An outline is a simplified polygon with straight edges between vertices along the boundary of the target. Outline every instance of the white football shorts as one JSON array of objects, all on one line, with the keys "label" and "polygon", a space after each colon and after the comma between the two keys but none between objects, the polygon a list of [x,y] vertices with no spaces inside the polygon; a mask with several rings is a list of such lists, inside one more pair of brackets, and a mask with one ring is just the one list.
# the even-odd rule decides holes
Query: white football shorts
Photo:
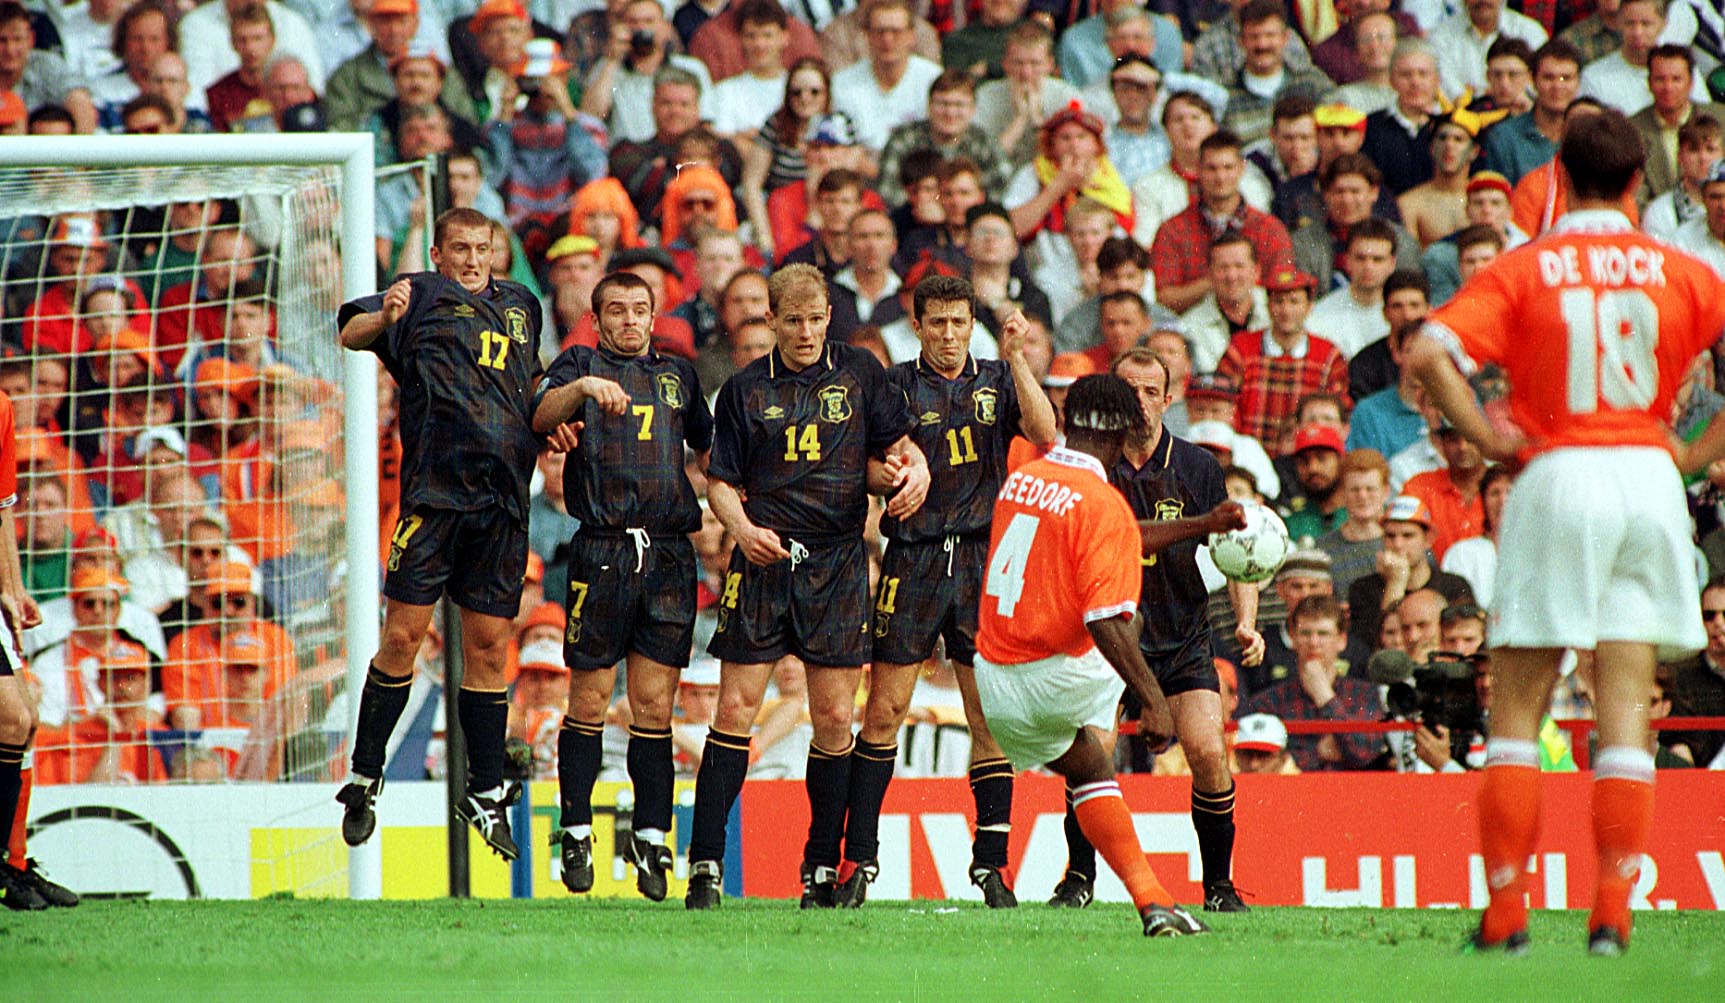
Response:
[{"label": "white football shorts", "polygon": [[1125,683],[1097,648],[1077,657],[1061,654],[1026,663],[999,666],[978,655],[976,659],[975,678],[980,702],[989,730],[1016,770],[1032,769],[1060,757],[1072,747],[1079,727],[1090,726],[1109,731],[1115,727]]},{"label": "white football shorts", "polygon": [[1700,616],[1690,523],[1682,482],[1668,452],[1652,447],[1579,447],[1554,450],[1536,456],[1516,480],[1503,512],[1489,636],[1492,647],[1593,649],[1599,640],[1655,643],[1662,659],[1681,657],[1705,647],[1706,639]]}]

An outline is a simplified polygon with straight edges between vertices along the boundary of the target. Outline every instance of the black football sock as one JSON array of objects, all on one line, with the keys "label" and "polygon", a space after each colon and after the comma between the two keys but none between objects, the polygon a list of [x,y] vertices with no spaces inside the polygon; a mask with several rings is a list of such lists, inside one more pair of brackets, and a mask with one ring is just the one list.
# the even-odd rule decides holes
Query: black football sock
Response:
[{"label": "black football sock", "polygon": [[1218,793],[1206,793],[1192,788],[1191,815],[1198,841],[1202,866],[1203,880],[1206,885],[1231,879],[1231,861],[1236,829],[1234,819],[1235,787],[1231,782],[1226,790]]},{"label": "black football sock", "polygon": [[689,858],[690,862],[723,860],[726,848],[726,829],[733,806],[740,792],[749,767],[749,736],[728,734],[714,729],[709,731],[697,777],[695,803]]},{"label": "black football sock", "polygon": [[805,845],[804,862],[817,866],[838,867],[840,860],[849,794],[853,739],[844,749],[834,752],[826,751],[811,743],[808,755],[805,781],[811,816],[807,841]]},{"label": "black football sock", "polygon": [[468,751],[468,791],[479,793],[491,792],[502,787],[508,707],[507,692],[500,690],[494,691],[463,688],[458,691],[458,717]]},{"label": "black football sock", "polygon": [[892,778],[898,752],[898,744],[882,745],[863,741],[859,738],[854,742],[851,758],[846,820],[844,826],[844,858],[855,863],[862,863],[877,859],[879,848],[879,820],[885,794]]},{"label": "black football sock", "polygon": [[385,674],[373,664],[369,668],[366,681],[362,689],[357,731],[352,756],[352,772],[359,776],[375,780],[383,777],[388,742],[407,704],[411,690],[412,675],[392,676]]},{"label": "black football sock", "polygon": [[1072,788],[1069,781],[1065,788],[1066,806],[1064,829],[1068,851],[1068,870],[1082,875],[1094,884],[1096,876],[1096,853],[1095,848],[1084,834],[1079,824],[1072,802]]},{"label": "black football sock", "polygon": [[590,826],[592,819],[592,793],[602,760],[602,724],[581,722],[565,715],[558,736],[558,772],[560,803],[560,826],[566,829],[575,826]]},{"label": "black football sock", "polygon": [[[27,748],[27,743],[16,744],[0,743],[0,819],[4,820],[5,831],[10,832],[16,815],[22,788],[21,765]],[[0,848],[0,861],[4,860],[4,848]]]},{"label": "black football sock", "polygon": [[1011,766],[1005,759],[994,759],[977,763],[969,770],[969,782],[976,809],[976,825],[972,858],[973,865],[998,869],[1006,868],[1014,774]]},{"label": "black football sock", "polygon": [[663,835],[671,827],[674,778],[671,728],[651,729],[631,725],[626,757],[628,771],[634,791],[633,831],[653,830]]}]

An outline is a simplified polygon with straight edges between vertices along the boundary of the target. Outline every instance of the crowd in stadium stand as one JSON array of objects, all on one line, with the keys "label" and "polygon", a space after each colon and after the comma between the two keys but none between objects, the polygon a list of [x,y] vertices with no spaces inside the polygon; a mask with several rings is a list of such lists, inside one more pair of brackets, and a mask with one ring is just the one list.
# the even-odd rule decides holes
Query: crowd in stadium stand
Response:
[{"label": "crowd in stadium stand", "polygon": [[[1565,208],[1552,159],[1566,117],[1613,107],[1632,117],[1648,149],[1645,182],[1625,213],[1725,273],[1725,21],[1700,0],[1147,0],[217,0],[0,0],[0,135],[167,134],[264,133],[370,131],[381,170],[376,190],[377,276],[425,269],[432,211],[472,206],[496,220],[494,272],[539,289],[546,308],[540,355],[596,340],[590,294],[608,269],[640,274],[657,295],[654,348],[694,359],[706,392],[773,346],[763,274],[786,261],[815,264],[829,279],[833,336],[898,364],[920,351],[907,317],[912,288],[928,275],[967,276],[978,294],[974,354],[992,358],[1000,319],[1021,308],[1033,323],[1029,355],[1057,409],[1068,385],[1140,344],[1163,356],[1173,375],[1168,429],[1216,452],[1233,496],[1266,499],[1283,512],[1300,548],[1262,595],[1263,665],[1239,666],[1221,578],[1209,569],[1226,704],[1240,719],[1235,755],[1242,771],[1457,770],[1477,765],[1481,741],[1433,727],[1396,734],[1291,734],[1289,721],[1379,720],[1389,712],[1365,665],[1381,649],[1472,664],[1486,637],[1498,515],[1513,480],[1447,426],[1399,361],[1406,334],[1495,256],[1539,236]],[[331,641],[339,589],[373,586],[373,569],[341,569],[340,391],[276,330],[285,292],[279,247],[245,199],[207,199],[42,215],[0,204],[0,387],[16,402],[23,568],[46,622],[25,637],[41,706],[36,783],[328,777],[335,748],[297,739],[346,729]],[[533,750],[533,775],[555,778],[567,543],[576,525],[561,506],[561,456],[545,454],[531,513],[532,562],[513,652],[511,733]],[[697,537],[704,620],[679,694],[678,763],[692,777],[713,711],[718,669],[703,653],[731,541],[712,516]],[[1709,649],[1661,672],[1654,714],[1725,714],[1725,584],[1704,590]],[[963,772],[960,700],[950,671],[930,670],[917,691],[902,772]],[[808,742],[800,667],[789,660],[757,728],[754,776],[795,775]],[[424,645],[401,777],[440,770],[441,633]],[[1699,566],[1725,570],[1724,468],[1690,486]],[[1672,425],[1691,436],[1724,404],[1708,357],[1689,373]],[[333,241],[307,250],[297,291],[334,333]],[[1725,767],[1720,733],[1664,734],[1660,764]],[[382,553],[394,524],[392,395],[380,392]],[[1551,709],[1555,720],[1589,717],[1585,651]],[[1180,773],[1184,760],[1126,745],[1122,768]],[[1570,736],[1552,724],[1541,749],[1549,769],[1575,768]],[[609,745],[620,778],[627,701],[618,700]],[[1489,373],[1476,386],[1489,412],[1503,397]]]}]

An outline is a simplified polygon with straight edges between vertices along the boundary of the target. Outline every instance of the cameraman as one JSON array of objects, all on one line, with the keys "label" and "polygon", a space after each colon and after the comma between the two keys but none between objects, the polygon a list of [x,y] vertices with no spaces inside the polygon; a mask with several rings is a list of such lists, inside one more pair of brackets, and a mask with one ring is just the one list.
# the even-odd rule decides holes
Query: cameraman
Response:
[{"label": "cameraman", "polygon": [[586,79],[581,111],[606,122],[613,144],[625,140],[643,144],[655,137],[656,128],[652,115],[655,76],[665,64],[687,71],[699,81],[702,120],[712,119],[711,96],[714,86],[706,66],[697,59],[670,51],[674,32],[658,0],[629,0],[620,17],[612,20],[606,47]]}]

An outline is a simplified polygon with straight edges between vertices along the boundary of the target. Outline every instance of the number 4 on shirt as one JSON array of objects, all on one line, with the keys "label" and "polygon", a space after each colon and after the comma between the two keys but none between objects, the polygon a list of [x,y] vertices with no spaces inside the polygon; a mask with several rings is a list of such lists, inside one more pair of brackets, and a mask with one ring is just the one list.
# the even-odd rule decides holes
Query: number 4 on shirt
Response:
[{"label": "number 4 on shirt", "polygon": [[985,584],[985,595],[996,597],[999,616],[1011,618],[1024,590],[1025,572],[1031,548],[1040,525],[1039,517],[1019,512],[1014,516],[999,540],[989,564]]}]

